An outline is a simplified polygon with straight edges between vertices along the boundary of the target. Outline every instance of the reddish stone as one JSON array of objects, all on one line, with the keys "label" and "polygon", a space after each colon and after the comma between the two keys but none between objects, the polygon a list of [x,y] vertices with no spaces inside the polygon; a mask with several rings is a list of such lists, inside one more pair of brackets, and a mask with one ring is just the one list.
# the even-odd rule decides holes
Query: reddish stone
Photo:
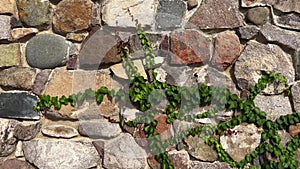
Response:
[{"label": "reddish stone", "polygon": [[210,56],[210,52],[211,40],[203,35],[197,31],[193,30],[183,30],[185,31],[177,32],[172,32],[170,38],[172,39],[170,40],[171,46],[171,52],[175,55],[171,56],[171,64],[192,64],[206,62],[209,60]]},{"label": "reddish stone", "polygon": [[144,124],[138,124],[136,128],[127,126],[125,124],[124,128],[125,130],[131,134],[132,134],[132,135],[135,139],[135,140],[137,143],[138,144],[142,147],[144,147],[148,146],[148,143],[146,133],[144,131]]},{"label": "reddish stone", "polygon": [[188,0],[187,3],[187,9],[190,10],[191,10],[198,6],[198,1],[196,0]]},{"label": "reddish stone", "polygon": [[36,95],[41,95],[41,94],[45,87],[46,82],[47,83],[49,76],[51,72],[51,70],[49,69],[45,69],[38,73],[35,79],[33,86],[33,93],[38,94]]},{"label": "reddish stone", "polygon": [[155,159],[155,156],[151,156],[147,158],[147,161],[149,165],[151,168],[152,169],[160,169],[161,168],[161,164]]},{"label": "reddish stone", "polygon": [[92,143],[96,149],[100,157],[103,158],[104,154],[104,150],[105,142],[102,140],[96,140],[98,141],[93,141]]},{"label": "reddish stone", "polygon": [[72,55],[69,60],[68,59],[67,66],[66,64],[68,70],[76,70],[77,68],[77,57],[78,59],[77,55]]},{"label": "reddish stone", "polygon": [[184,150],[179,151],[175,150],[168,152],[168,155],[175,169],[185,169],[189,168],[189,160],[190,160],[188,152]]},{"label": "reddish stone", "polygon": [[11,159],[4,161],[0,166],[1,169],[34,169],[34,167],[27,162],[26,161],[22,161],[17,159]]},{"label": "reddish stone", "polygon": [[224,70],[228,68],[239,55],[240,53],[240,42],[238,37],[236,34],[227,32],[223,32],[223,33],[218,34],[215,40],[215,48],[214,55],[211,62],[212,64],[213,65],[220,70]]},{"label": "reddish stone", "polygon": [[160,114],[158,115],[153,119],[157,120],[158,123],[154,131],[155,134],[160,134],[161,140],[162,141],[164,141],[171,137],[172,137],[171,124],[169,124],[166,122],[167,118],[167,115],[163,114]]}]

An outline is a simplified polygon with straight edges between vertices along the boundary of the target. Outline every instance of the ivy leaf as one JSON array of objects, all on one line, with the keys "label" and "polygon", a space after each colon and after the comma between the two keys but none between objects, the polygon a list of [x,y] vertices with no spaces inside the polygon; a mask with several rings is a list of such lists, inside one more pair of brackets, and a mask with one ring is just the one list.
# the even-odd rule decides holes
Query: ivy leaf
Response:
[{"label": "ivy leaf", "polygon": [[103,101],[104,95],[103,94],[99,94],[96,96],[96,100],[97,104],[99,104]]}]

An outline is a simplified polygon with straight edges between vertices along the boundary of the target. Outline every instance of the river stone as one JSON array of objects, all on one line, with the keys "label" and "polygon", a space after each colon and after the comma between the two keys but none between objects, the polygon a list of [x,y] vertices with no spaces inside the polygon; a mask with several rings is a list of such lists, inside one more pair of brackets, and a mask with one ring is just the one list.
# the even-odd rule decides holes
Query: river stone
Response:
[{"label": "river stone", "polygon": [[7,118],[26,119],[31,119],[29,120],[35,119],[39,119],[39,114],[38,112],[33,110],[33,106],[36,106],[37,102],[37,97],[26,92],[2,92],[4,93],[0,93],[0,117]]},{"label": "river stone", "polygon": [[168,30],[177,28],[181,26],[182,19],[184,15],[186,10],[186,6],[184,2],[180,0],[160,0],[159,3],[157,11],[156,20],[156,25],[157,29],[162,30]]},{"label": "river stone", "polygon": [[[155,19],[156,5],[157,1],[155,0],[149,0],[145,1],[141,0],[128,0],[124,1],[114,0],[106,0],[102,1],[102,18],[103,22],[107,24],[109,26],[127,28],[125,27],[130,27],[135,28],[136,26],[136,22],[132,19],[131,15],[132,15],[134,19],[138,20],[139,24],[141,24],[141,26],[145,28],[150,28],[153,24],[154,26]],[[145,12],[145,9],[147,9],[147,12]],[[129,8],[130,12],[128,10]]]},{"label": "river stone", "polygon": [[[3,119],[1,117],[0,122],[0,157],[5,157],[9,155],[14,152],[16,148],[17,140],[14,136],[14,128],[17,121],[13,120]],[[0,103],[1,105],[1,101]]]},{"label": "river stone", "polygon": [[23,148],[26,160],[33,164],[40,169],[50,169],[48,168],[55,169],[76,169],[91,168],[97,166],[97,163],[100,158],[95,148],[91,142],[84,140],[58,140],[60,139],[55,140],[43,139],[35,139],[28,141],[24,141]]},{"label": "river stone", "polygon": [[210,162],[204,162],[196,161],[192,161],[191,160],[190,165],[188,169],[233,169],[228,163],[216,161],[212,163]]},{"label": "river stone", "polygon": [[291,31],[279,28],[271,24],[267,23],[260,29],[260,31],[265,38],[269,41],[274,42],[276,42],[280,44],[288,47],[296,51],[299,50],[300,50],[300,32]]},{"label": "river stone", "polygon": [[134,139],[130,134],[126,133],[113,140],[106,145],[104,147],[104,152],[103,167],[106,168],[123,169],[121,168],[134,169],[143,169],[148,167],[146,160],[147,155],[144,149],[143,149],[136,143]]},{"label": "river stone", "polygon": [[63,0],[59,2],[54,11],[53,20],[53,28],[55,32],[62,34],[78,31],[84,30],[89,28],[91,23],[93,2],[90,0]]},{"label": "river stone", "polygon": [[28,64],[32,67],[34,67],[42,69],[52,69],[59,66],[63,66],[66,62],[67,61],[69,56],[68,56],[70,48],[70,45],[65,41],[64,37],[58,35],[50,34],[41,34],[32,38],[28,43],[26,47],[26,57]]},{"label": "river stone", "polygon": [[279,16],[274,18],[274,23],[279,26],[281,27],[293,29],[298,30],[300,30],[300,14],[290,13],[292,14],[287,14]]},{"label": "river stone", "polygon": [[26,90],[31,90],[33,86],[33,82],[36,74],[36,72],[34,69],[25,67],[10,67],[12,68],[5,69],[1,71],[0,72],[0,85],[3,86],[17,89]]},{"label": "river stone", "polygon": [[[266,45],[254,41],[250,41],[240,56],[237,60],[235,64],[235,69],[234,74],[238,85],[241,89],[245,89],[249,90],[252,85],[253,87],[264,72],[269,72],[280,73],[286,77],[288,83],[294,82],[295,76],[295,72],[294,70],[291,56],[284,53],[282,49],[279,46],[271,44]],[[281,84],[277,86],[275,82],[267,87],[264,91],[264,93],[273,94],[277,93],[281,93],[286,88]]]},{"label": "river stone", "polygon": [[239,7],[238,1],[234,0],[225,0],[227,1],[219,0],[203,0],[200,7],[197,10],[190,19],[189,23],[193,24],[201,29],[205,29],[226,28],[234,28],[242,26],[242,17],[238,9]]},{"label": "river stone", "polygon": [[244,39],[249,40],[255,37],[258,33],[259,32],[259,28],[256,26],[252,25],[248,25],[246,26],[240,27],[238,31],[240,35],[241,38]]},{"label": "river stone", "polygon": [[57,138],[71,138],[75,137],[79,135],[78,131],[74,128],[69,126],[63,125],[47,125],[42,128],[41,131],[44,135]]},{"label": "river stone", "polygon": [[255,126],[255,124],[249,124],[243,123],[234,127],[232,130],[238,133],[236,134],[228,135],[224,135],[220,137],[220,142],[222,146],[224,149],[234,161],[238,161],[238,162],[244,159],[246,155],[250,153],[255,150],[256,147],[260,144],[262,129]]},{"label": "river stone", "polygon": [[20,20],[26,24],[28,26],[37,27],[40,29],[45,29],[49,27],[51,18],[51,6],[49,0],[18,0],[17,3],[17,8],[18,6]]},{"label": "river stone", "polygon": [[262,111],[266,112],[267,116],[267,119],[274,121],[282,115],[292,114],[292,108],[288,97],[285,97],[281,95],[267,96],[261,95],[257,95],[255,99],[254,98],[254,102]]},{"label": "river stone", "polygon": [[84,136],[87,136],[94,139],[111,139],[116,137],[120,135],[122,131],[118,123],[111,123],[104,120],[97,119],[97,120],[84,121],[80,121],[80,123],[78,129],[79,133]]},{"label": "river stone", "polygon": [[13,43],[11,44],[1,44],[0,47],[0,67],[6,67],[15,66],[19,66],[21,64],[20,53],[20,45],[17,43]]},{"label": "river stone", "polygon": [[11,32],[11,27],[10,23],[11,17],[9,16],[4,15],[0,15],[0,40],[9,40],[11,39],[11,35],[10,30]]},{"label": "river stone", "polygon": [[35,167],[34,167],[29,163],[25,161],[17,159],[7,159],[9,160],[5,160],[0,166],[1,169],[35,169]]},{"label": "river stone", "polygon": [[254,0],[256,1],[248,0],[242,0],[241,6],[244,7],[250,7],[259,6],[272,5],[274,8],[279,10],[283,12],[296,12],[300,13],[300,3],[297,2],[299,1],[287,0]]},{"label": "river stone", "polygon": [[187,143],[187,144],[189,148],[188,149],[189,154],[195,158],[200,160],[203,161],[207,161],[212,162],[217,160],[218,159],[218,155],[215,149],[212,147],[206,144],[203,139],[202,139],[198,136],[193,137],[191,136],[188,137],[183,140]]}]

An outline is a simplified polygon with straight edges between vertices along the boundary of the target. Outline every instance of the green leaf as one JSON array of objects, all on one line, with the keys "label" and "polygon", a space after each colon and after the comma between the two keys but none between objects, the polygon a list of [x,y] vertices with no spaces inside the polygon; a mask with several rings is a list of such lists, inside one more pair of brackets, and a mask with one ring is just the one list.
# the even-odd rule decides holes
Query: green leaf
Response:
[{"label": "green leaf", "polygon": [[103,94],[100,94],[96,95],[96,100],[97,104],[99,104],[103,101],[104,95]]}]

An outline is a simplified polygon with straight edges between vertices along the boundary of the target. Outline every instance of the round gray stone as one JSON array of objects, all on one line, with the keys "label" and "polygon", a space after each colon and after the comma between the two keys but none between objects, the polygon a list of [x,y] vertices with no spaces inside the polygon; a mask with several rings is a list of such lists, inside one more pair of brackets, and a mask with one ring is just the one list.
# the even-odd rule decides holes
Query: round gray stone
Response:
[{"label": "round gray stone", "polygon": [[48,34],[42,34],[34,37],[29,41],[26,47],[26,57],[28,64],[32,67],[43,69],[52,69],[59,66],[63,66],[65,64],[69,57],[68,55],[69,53],[70,46],[66,41],[64,37],[58,35]]}]

